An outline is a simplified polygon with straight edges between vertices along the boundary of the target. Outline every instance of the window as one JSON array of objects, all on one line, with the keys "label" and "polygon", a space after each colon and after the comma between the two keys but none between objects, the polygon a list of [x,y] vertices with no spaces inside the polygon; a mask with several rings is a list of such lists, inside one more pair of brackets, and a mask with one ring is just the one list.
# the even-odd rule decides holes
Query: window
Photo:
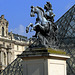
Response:
[{"label": "window", "polygon": [[17,51],[19,49],[17,44]]},{"label": "window", "polygon": [[2,27],[2,36],[4,36],[4,27]]},{"label": "window", "polygon": [[5,46],[5,42],[3,42],[3,46]]},{"label": "window", "polygon": [[4,65],[6,65],[6,54],[4,52]]}]

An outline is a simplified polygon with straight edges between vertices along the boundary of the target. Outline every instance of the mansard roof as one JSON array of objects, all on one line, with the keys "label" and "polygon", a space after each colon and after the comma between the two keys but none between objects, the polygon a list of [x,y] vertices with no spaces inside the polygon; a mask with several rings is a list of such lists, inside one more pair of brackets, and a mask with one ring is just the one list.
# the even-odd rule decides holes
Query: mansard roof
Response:
[{"label": "mansard roof", "polygon": [[[13,38],[16,40],[21,41],[27,41],[27,37],[25,36],[20,35],[18,34],[12,33],[13,34]],[[7,34],[11,36],[11,33],[10,31],[9,33]]]},{"label": "mansard roof", "polygon": [[13,33],[13,36],[15,40],[23,41],[27,41],[27,37],[20,35]]}]

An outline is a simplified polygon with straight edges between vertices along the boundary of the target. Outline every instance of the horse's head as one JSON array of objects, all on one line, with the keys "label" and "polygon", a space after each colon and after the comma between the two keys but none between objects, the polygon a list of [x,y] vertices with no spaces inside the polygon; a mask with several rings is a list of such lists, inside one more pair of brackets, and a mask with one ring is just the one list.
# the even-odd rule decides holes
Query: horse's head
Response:
[{"label": "horse's head", "polygon": [[31,6],[31,11],[30,16],[33,17],[35,16],[35,13],[38,13],[36,14],[40,13],[44,13],[44,11],[41,7],[35,6],[37,7]]},{"label": "horse's head", "polygon": [[36,10],[34,6],[31,6],[31,11],[30,16],[32,17],[36,16],[35,15]]}]

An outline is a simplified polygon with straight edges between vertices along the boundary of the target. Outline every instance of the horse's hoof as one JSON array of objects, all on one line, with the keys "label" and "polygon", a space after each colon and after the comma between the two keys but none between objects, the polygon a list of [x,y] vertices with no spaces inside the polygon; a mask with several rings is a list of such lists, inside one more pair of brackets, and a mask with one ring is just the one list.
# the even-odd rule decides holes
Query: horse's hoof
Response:
[{"label": "horse's hoof", "polygon": [[33,27],[33,23],[30,23],[30,26]]}]

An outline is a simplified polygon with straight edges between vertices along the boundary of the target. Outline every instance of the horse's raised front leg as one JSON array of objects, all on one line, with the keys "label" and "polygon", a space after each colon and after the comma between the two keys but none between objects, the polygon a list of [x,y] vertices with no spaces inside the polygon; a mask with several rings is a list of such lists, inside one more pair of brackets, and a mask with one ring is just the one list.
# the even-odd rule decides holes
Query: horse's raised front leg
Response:
[{"label": "horse's raised front leg", "polygon": [[33,27],[33,24],[31,22],[26,28],[26,33],[30,32],[29,31],[29,28],[30,26]]},{"label": "horse's raised front leg", "polygon": [[27,26],[30,27],[30,26],[33,27],[33,23],[31,23]]},{"label": "horse's raised front leg", "polygon": [[32,31],[37,31],[37,27],[38,27],[43,30],[44,30],[44,25],[43,27],[40,23],[36,23],[31,30]]},{"label": "horse's raised front leg", "polygon": [[35,31],[37,25],[40,25],[38,24],[40,23],[36,24],[31,28],[30,32],[33,31]]},{"label": "horse's raised front leg", "polygon": [[29,27],[26,27],[26,33],[30,32],[29,31]]}]

